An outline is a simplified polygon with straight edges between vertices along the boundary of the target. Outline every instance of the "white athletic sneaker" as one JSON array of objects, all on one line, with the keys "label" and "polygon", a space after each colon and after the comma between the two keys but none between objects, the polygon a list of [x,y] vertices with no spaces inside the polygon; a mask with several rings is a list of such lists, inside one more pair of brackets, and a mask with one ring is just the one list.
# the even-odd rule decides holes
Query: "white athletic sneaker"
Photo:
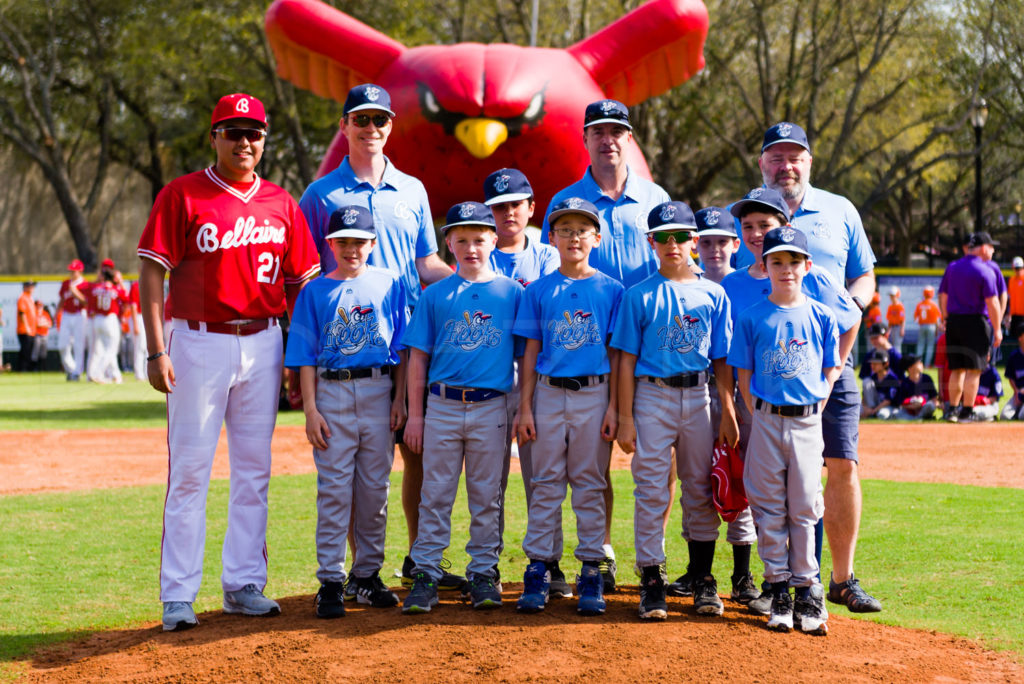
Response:
[{"label": "white athletic sneaker", "polygon": [[267,617],[278,615],[281,611],[278,603],[266,597],[260,589],[254,584],[249,584],[239,590],[224,593],[223,609],[225,613]]},{"label": "white athletic sneaker", "polygon": [[162,622],[164,631],[181,631],[193,628],[199,624],[198,620],[190,602],[178,601],[172,601],[163,603],[163,613]]}]

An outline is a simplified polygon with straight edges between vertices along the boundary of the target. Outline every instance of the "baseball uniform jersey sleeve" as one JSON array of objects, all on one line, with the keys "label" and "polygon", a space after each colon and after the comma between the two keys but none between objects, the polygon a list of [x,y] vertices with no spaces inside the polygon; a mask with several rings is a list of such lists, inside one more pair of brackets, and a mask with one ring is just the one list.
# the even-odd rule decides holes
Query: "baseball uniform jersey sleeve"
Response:
[{"label": "baseball uniform jersey sleeve", "polygon": [[364,273],[353,279],[337,280],[324,277],[311,282],[300,292],[292,318],[284,364],[291,368],[314,366],[333,369],[367,368],[399,364],[399,350],[404,349],[400,341],[406,326],[406,300],[402,280],[390,271],[368,267]]},{"label": "baseball uniform jersey sleeve", "polygon": [[609,373],[610,369],[606,346],[616,318],[624,289],[620,283],[598,271],[591,277],[579,280],[568,278],[557,271],[530,284],[526,289],[513,332],[524,338],[542,340],[541,349],[537,361],[537,373],[560,378]]},{"label": "baseball uniform jersey sleeve", "polygon": [[210,168],[175,179],[158,195],[139,243],[137,256],[155,261],[171,272],[168,310],[172,317],[212,322],[275,317],[286,312],[285,285],[300,283],[316,274],[319,269],[314,248],[305,221],[294,200],[281,188],[258,177],[250,184],[229,183]]}]

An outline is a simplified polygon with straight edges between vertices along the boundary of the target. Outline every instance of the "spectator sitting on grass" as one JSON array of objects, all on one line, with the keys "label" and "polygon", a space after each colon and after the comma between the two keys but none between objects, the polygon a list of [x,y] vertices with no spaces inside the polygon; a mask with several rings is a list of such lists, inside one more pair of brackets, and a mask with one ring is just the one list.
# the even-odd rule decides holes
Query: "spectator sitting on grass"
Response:
[{"label": "spectator sitting on grass", "polygon": [[979,380],[979,386],[974,405],[974,414],[977,421],[991,422],[995,420],[999,414],[999,401],[1003,394],[1001,378],[998,372],[991,362],[991,354],[989,354],[989,362]]},{"label": "spectator sitting on grass", "polygon": [[923,360],[913,355],[905,355],[902,360],[902,369],[905,376],[900,382],[897,398],[897,404],[899,408],[898,418],[904,420],[911,420],[932,419],[936,410],[938,393],[933,380],[930,376],[924,373]]},{"label": "spectator sitting on grass", "polygon": [[885,420],[895,417],[897,411],[896,404],[897,395],[899,390],[899,380],[890,369],[889,354],[882,350],[874,349],[868,356],[865,363],[870,365],[871,375],[863,380],[862,387],[862,397],[861,418],[877,418]]},{"label": "spectator sitting on grass", "polygon": [[[890,342],[888,336],[888,328],[885,323],[879,322],[871,325],[868,332],[868,337],[871,347],[868,357],[873,350],[884,351],[892,369],[901,368],[902,354]],[[873,372],[867,358],[862,364],[859,376],[862,380],[871,376]],[[900,379],[903,375],[902,371],[894,370],[894,374]]]}]

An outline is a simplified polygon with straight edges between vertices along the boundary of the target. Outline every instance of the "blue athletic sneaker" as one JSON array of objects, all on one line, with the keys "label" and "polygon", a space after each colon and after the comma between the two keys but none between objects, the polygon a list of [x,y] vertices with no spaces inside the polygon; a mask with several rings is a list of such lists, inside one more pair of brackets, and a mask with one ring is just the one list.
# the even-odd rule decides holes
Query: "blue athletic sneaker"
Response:
[{"label": "blue athletic sneaker", "polygon": [[524,590],[516,605],[517,611],[525,613],[534,613],[543,611],[548,600],[550,589],[550,575],[544,562],[537,561],[529,564],[524,574]]},{"label": "blue athletic sneaker", "polygon": [[489,609],[501,607],[502,601],[501,592],[496,583],[495,578],[488,574],[475,574],[469,578],[470,592],[470,600],[474,609]]},{"label": "blue athletic sneaker", "polygon": [[591,616],[604,614],[606,607],[606,603],[603,597],[603,579],[598,565],[583,564],[581,572],[577,577],[577,592],[579,596],[577,608],[577,612],[582,615]]}]

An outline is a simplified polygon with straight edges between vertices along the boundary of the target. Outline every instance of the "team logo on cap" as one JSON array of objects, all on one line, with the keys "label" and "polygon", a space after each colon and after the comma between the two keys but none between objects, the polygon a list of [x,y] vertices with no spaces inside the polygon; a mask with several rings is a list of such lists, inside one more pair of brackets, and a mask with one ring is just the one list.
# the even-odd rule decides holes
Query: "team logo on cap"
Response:
[{"label": "team logo on cap", "polygon": [[379,88],[373,86],[366,88],[365,93],[367,99],[372,102],[376,102],[379,98],[381,92]]},{"label": "team logo on cap", "polygon": [[782,137],[789,137],[792,132],[792,125],[787,123],[783,123],[778,125],[777,130],[778,134]]},{"label": "team logo on cap", "polygon": [[247,98],[240,98],[236,103],[235,108],[236,112],[245,113],[249,113],[249,103]]},{"label": "team logo on cap", "polygon": [[581,198],[573,197],[566,200],[566,206],[570,209],[580,209],[583,205],[583,201]]},{"label": "team logo on cap", "polygon": [[509,175],[503,175],[496,177],[494,183],[494,187],[495,191],[500,192],[504,192],[508,189],[509,183],[511,179]]},{"label": "team logo on cap", "polygon": [[710,227],[716,226],[719,222],[720,216],[720,212],[716,210],[713,210],[706,213],[704,219],[706,225]]},{"label": "team logo on cap", "polygon": [[465,203],[460,206],[459,213],[460,218],[465,219],[471,218],[474,212],[474,206],[470,203]]},{"label": "team logo on cap", "polygon": [[764,188],[755,188],[750,191],[747,196],[747,199],[758,199],[761,197],[765,190]]},{"label": "team logo on cap", "polygon": [[355,209],[350,208],[344,212],[342,219],[343,225],[350,226],[356,222],[360,213]]},{"label": "team logo on cap", "polygon": [[788,243],[793,241],[796,236],[795,230],[789,227],[780,229],[780,239],[783,241]]},{"label": "team logo on cap", "polygon": [[607,114],[612,111],[616,108],[616,103],[610,100],[606,100],[601,103],[600,107],[603,112]]},{"label": "team logo on cap", "polygon": [[662,221],[667,222],[671,221],[674,219],[676,211],[676,207],[670,204],[666,204],[662,209],[659,216]]}]

